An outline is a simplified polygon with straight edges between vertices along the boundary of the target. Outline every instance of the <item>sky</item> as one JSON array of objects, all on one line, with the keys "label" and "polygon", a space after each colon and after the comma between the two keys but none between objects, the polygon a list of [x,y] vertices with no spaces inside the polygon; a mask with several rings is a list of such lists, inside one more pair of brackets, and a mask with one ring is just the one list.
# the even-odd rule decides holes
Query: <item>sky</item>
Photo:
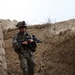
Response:
[{"label": "sky", "polygon": [[39,24],[48,22],[48,18],[51,22],[58,22],[71,19],[74,18],[75,18],[75,8],[74,10],[75,6],[75,0],[0,0],[0,19],[8,19],[12,20],[15,19],[19,21],[25,21],[29,24]]}]

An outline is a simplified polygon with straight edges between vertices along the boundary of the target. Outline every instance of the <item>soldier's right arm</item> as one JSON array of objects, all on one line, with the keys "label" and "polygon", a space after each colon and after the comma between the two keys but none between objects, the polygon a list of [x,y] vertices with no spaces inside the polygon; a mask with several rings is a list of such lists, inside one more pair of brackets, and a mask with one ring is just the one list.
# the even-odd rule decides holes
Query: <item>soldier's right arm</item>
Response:
[{"label": "soldier's right arm", "polygon": [[13,47],[15,50],[19,49],[19,45],[17,39],[17,33],[12,39],[12,43]]}]

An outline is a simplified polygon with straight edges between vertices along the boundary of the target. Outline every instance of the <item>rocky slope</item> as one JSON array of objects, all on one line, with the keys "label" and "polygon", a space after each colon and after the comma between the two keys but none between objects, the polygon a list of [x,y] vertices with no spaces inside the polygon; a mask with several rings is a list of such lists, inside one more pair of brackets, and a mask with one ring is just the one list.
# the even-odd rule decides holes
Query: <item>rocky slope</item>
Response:
[{"label": "rocky slope", "polygon": [[[52,24],[39,25],[35,26],[29,26],[27,30],[31,35],[33,34],[37,36],[39,39],[43,41],[42,44],[38,44],[38,46],[36,52],[34,54],[35,61],[36,65],[35,70],[35,75],[75,75],[75,21],[74,19],[72,20],[66,21],[58,23]],[[15,53],[11,43],[12,41],[12,37],[19,31],[16,29],[8,29],[6,33],[4,33],[5,46],[6,54],[7,63],[8,73],[11,75],[22,75],[22,72],[19,66],[20,62],[19,62],[17,54]]]}]

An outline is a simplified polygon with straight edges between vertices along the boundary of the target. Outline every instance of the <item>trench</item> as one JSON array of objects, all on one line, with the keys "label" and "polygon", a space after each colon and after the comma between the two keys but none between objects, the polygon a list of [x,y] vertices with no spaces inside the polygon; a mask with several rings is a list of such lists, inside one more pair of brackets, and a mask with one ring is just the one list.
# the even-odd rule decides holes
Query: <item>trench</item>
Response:
[{"label": "trench", "polygon": [[[33,34],[35,35],[43,41],[42,44],[38,44],[38,46],[36,52],[34,54],[34,60],[36,64],[35,71],[35,75],[75,75],[75,31],[74,27],[73,29],[69,28],[71,29],[65,28],[65,29],[64,31],[63,29],[63,24],[61,29],[61,26],[59,26],[59,27],[61,31],[60,32],[57,26],[55,30],[56,31],[51,30],[50,26],[47,27],[41,26],[30,27],[28,30],[28,31],[31,35]],[[0,73],[3,73],[0,75],[7,75],[5,74],[6,72],[10,75],[22,75],[22,70],[20,68],[20,62],[18,58],[18,56],[15,52],[12,46],[12,37],[19,31],[15,29],[11,29],[7,31],[8,32],[3,35],[2,31],[0,28],[0,34],[2,34],[0,37],[3,42],[2,41],[0,45],[1,45],[0,47],[2,47],[0,51],[0,53],[4,51],[6,53],[4,54],[0,54],[0,61],[2,61],[1,64],[0,71],[1,71]],[[2,44],[3,44],[4,42],[5,46],[4,48]],[[3,65],[6,66],[4,69]],[[4,36],[4,40],[3,38]]]}]

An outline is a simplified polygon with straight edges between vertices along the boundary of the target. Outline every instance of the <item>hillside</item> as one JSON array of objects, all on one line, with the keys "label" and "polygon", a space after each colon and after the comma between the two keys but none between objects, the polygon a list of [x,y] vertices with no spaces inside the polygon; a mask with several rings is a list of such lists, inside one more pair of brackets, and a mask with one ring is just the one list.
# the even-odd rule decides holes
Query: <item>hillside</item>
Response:
[{"label": "hillside", "polygon": [[[35,71],[35,75],[75,75],[75,20],[73,19],[71,20],[65,21],[53,24],[49,24],[29,26],[28,27],[27,31],[32,35],[32,34],[36,35],[39,39],[43,41],[42,44],[38,44],[38,46],[36,52],[35,51],[34,55],[36,66]],[[3,31],[4,33],[5,50],[6,54],[7,66],[7,68],[9,75],[22,75],[22,72],[19,66],[20,62],[19,62],[17,54],[14,51],[12,45],[12,38],[18,31],[18,30],[14,28],[13,30],[13,28],[11,29],[7,28],[9,29]]]}]

